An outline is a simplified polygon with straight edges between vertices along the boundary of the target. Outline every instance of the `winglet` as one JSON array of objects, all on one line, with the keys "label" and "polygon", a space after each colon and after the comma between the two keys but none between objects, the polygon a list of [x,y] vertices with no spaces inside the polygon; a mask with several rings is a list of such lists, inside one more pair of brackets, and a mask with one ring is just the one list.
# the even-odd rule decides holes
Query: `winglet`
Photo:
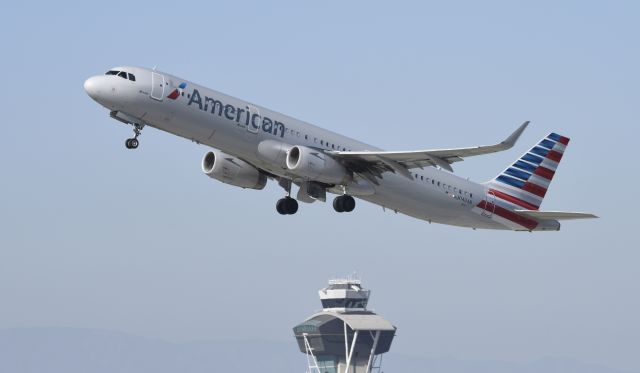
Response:
[{"label": "winglet", "polygon": [[530,123],[529,121],[526,121],[521,125],[506,139],[500,144],[501,146],[504,150],[512,148],[515,144],[521,135]]}]

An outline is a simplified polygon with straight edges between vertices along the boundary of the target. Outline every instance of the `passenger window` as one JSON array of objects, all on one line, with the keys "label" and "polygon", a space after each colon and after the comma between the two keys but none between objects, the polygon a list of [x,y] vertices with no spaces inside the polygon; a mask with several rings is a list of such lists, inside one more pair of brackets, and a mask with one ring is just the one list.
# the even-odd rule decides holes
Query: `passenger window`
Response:
[{"label": "passenger window", "polygon": [[308,138],[308,135],[305,134],[305,140],[309,139]]},{"label": "passenger window", "polygon": [[424,179],[423,175],[420,176],[421,180],[425,181],[424,180]]},{"label": "passenger window", "polygon": [[134,81],[136,81],[135,75],[134,75],[130,73],[127,75],[129,76],[129,80]]},{"label": "passenger window", "polygon": [[323,140],[320,141],[321,145],[325,145],[324,144]]}]

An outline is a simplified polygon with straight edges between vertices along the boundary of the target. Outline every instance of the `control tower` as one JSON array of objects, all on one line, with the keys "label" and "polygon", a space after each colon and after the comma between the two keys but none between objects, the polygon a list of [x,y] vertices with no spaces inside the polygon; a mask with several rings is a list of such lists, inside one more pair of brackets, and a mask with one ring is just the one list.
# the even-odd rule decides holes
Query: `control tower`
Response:
[{"label": "control tower", "polygon": [[389,351],[396,329],[391,323],[375,313],[367,310],[370,291],[363,288],[359,279],[352,278],[329,280],[329,286],[319,291],[323,308],[321,312],[312,315],[293,329],[301,352],[307,354],[308,368],[308,373],[369,373],[375,370],[380,371],[382,360],[382,354]]}]

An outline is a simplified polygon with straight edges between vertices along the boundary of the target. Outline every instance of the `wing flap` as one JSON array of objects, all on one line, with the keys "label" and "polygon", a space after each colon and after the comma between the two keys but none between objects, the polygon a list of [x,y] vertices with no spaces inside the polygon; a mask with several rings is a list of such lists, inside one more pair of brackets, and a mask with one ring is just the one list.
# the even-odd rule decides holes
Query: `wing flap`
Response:
[{"label": "wing flap", "polygon": [[565,220],[588,219],[597,218],[599,217],[591,213],[577,212],[549,211],[527,210],[515,210],[515,212],[523,216],[539,220]]}]

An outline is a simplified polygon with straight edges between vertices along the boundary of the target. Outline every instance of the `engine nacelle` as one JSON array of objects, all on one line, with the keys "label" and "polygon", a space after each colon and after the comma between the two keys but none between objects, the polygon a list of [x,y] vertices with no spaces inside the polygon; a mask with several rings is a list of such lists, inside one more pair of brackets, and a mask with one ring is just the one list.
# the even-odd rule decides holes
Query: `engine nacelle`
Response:
[{"label": "engine nacelle", "polygon": [[257,153],[259,157],[263,160],[278,166],[283,169],[287,168],[286,164],[286,160],[288,151],[292,148],[292,145],[277,141],[273,140],[263,140],[258,144]]},{"label": "engine nacelle", "polygon": [[320,150],[313,149],[303,146],[293,146],[287,154],[286,163],[287,168],[293,173],[302,177],[312,180],[330,184],[348,184],[352,179],[351,173],[341,164],[331,157]]},{"label": "engine nacelle", "polygon": [[236,157],[229,155],[218,150],[214,150],[205,154],[202,161],[202,170],[207,176],[228,184],[244,188],[248,188],[261,190],[265,187],[267,180],[266,175],[261,172],[256,168],[248,163]]}]

